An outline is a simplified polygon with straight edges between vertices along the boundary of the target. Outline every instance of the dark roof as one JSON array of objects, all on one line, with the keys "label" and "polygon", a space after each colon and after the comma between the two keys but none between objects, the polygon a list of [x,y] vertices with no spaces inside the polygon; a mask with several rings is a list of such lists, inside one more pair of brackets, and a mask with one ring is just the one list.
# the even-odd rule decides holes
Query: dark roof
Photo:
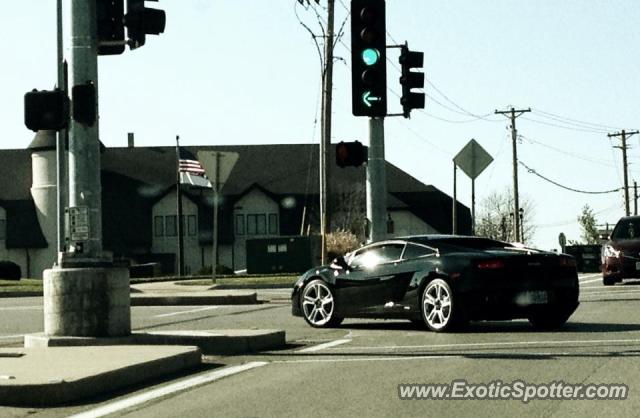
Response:
[{"label": "dark roof", "polygon": [[[103,216],[105,248],[116,249],[134,245],[149,246],[151,238],[151,209],[154,201],[164,195],[176,183],[176,147],[138,147],[102,148],[101,157],[104,207]],[[198,150],[238,152],[241,156],[222,190],[225,202],[221,211],[221,243],[233,236],[230,227],[233,202],[249,190],[257,187],[272,197],[297,202],[292,208],[281,205],[282,220],[279,231],[285,235],[299,232],[302,207],[318,205],[318,144],[283,144],[278,145],[198,146],[184,147],[197,156]],[[4,182],[0,190],[0,202],[10,212],[14,200],[16,207],[29,200],[31,206],[18,216],[20,225],[30,224],[33,234],[29,238],[10,240],[14,245],[47,246],[38,224],[30,192],[32,180],[31,165],[31,152],[49,149],[56,136],[44,130],[35,136],[29,149],[0,151],[0,178],[13,180]],[[425,185],[387,161],[386,167],[388,200],[388,208],[409,210],[440,232],[451,232],[451,197],[432,186]],[[334,158],[330,158],[330,186],[335,187],[340,184],[364,184],[366,177],[365,166],[338,168]],[[203,243],[211,240],[211,202],[197,190],[187,194],[201,208],[200,226],[202,231],[210,231],[199,238]],[[470,232],[470,210],[459,203],[459,233]],[[125,222],[127,228],[117,228],[130,234],[120,234],[107,226]]]}]

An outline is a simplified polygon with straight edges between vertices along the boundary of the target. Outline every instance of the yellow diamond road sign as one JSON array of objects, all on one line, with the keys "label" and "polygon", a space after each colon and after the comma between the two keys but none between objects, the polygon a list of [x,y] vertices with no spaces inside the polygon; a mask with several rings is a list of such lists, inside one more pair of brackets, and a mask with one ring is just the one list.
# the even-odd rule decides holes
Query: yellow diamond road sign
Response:
[{"label": "yellow diamond road sign", "polygon": [[461,168],[463,172],[472,179],[475,179],[493,160],[490,154],[475,141],[475,139],[471,139],[463,149],[455,156],[453,160],[456,165]]}]

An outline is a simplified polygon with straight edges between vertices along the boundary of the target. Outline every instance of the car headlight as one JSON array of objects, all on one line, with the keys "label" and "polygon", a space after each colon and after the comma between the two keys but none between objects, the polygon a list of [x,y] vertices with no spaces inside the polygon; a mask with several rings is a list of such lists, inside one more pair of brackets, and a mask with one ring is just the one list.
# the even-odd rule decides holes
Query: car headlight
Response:
[{"label": "car headlight", "polygon": [[617,258],[621,257],[620,256],[620,251],[615,249],[613,246],[609,245],[605,245],[603,251],[603,252],[604,257]]}]

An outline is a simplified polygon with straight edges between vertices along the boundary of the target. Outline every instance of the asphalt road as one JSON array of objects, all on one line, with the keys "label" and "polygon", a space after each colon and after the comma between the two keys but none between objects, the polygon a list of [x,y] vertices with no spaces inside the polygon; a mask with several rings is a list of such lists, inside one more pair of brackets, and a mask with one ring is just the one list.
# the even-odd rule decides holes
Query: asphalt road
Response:
[{"label": "asphalt road", "polygon": [[[100,416],[107,406],[114,416],[159,417],[258,416],[395,416],[417,415],[494,416],[498,415],[563,416],[578,414],[582,416],[638,416],[640,409],[640,379],[637,366],[640,355],[640,281],[604,288],[598,275],[581,275],[581,305],[565,327],[556,332],[535,332],[526,321],[473,323],[460,333],[441,334],[424,331],[405,321],[379,321],[347,320],[339,329],[321,330],[311,328],[300,318],[290,317],[290,305],[285,302],[288,291],[269,291],[274,302],[256,306],[166,307],[133,307],[132,312],[133,329],[158,329],[275,328],[285,329],[290,346],[283,350],[243,357],[206,357],[209,366],[197,374],[179,378],[183,389],[156,398],[154,389],[171,387],[176,381],[169,381],[73,406],[45,409],[0,408],[1,417],[61,417],[85,412],[89,418]],[[535,389],[532,384],[580,385],[594,383],[624,384],[629,388],[626,400],[548,399],[521,400],[441,399],[400,400],[398,384],[447,384],[463,380],[469,383],[461,394],[473,388],[475,396],[482,395],[482,384],[509,385],[518,382],[544,396],[549,388]],[[0,345],[16,345],[20,334],[41,331],[42,318],[41,298],[0,300]],[[126,399],[128,408],[121,406]]]}]

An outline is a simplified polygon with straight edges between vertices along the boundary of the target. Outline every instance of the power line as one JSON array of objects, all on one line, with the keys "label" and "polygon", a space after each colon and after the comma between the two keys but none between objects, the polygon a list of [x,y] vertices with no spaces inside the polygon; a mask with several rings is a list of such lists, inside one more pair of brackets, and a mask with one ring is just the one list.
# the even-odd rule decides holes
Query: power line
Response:
[{"label": "power line", "polygon": [[521,161],[517,161],[531,174],[533,174],[541,178],[546,181],[566,190],[578,193],[589,194],[605,194],[617,192],[623,189],[622,188],[618,188],[605,191],[589,191],[581,190],[565,186],[540,174],[536,170],[531,168]]}]

